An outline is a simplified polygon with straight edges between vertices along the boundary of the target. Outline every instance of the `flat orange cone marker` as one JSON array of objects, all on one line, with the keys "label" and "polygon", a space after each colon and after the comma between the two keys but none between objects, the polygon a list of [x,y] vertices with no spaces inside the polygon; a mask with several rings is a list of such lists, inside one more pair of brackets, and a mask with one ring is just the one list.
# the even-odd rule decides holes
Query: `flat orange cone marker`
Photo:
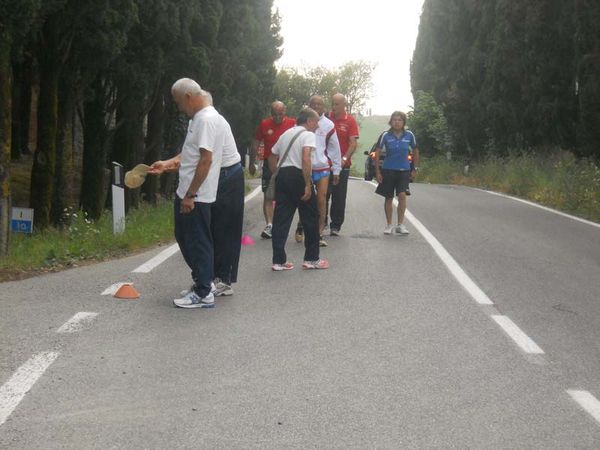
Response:
[{"label": "flat orange cone marker", "polygon": [[127,299],[136,299],[140,297],[140,293],[133,287],[133,284],[124,284],[115,292],[114,297],[118,298]]}]

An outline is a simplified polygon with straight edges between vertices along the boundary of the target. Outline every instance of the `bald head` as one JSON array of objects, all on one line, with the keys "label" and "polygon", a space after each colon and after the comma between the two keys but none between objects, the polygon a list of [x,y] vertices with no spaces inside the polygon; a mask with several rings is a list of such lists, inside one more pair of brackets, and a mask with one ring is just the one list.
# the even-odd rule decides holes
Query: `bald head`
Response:
[{"label": "bald head", "polygon": [[309,102],[309,107],[315,111],[321,116],[324,112],[325,106],[323,97],[319,95],[314,95],[310,97]]},{"label": "bald head", "polygon": [[273,119],[273,120],[276,124],[280,124],[282,123],[285,116],[286,111],[286,107],[284,103],[280,101],[274,101],[271,105],[271,115]]},{"label": "bald head", "polygon": [[338,116],[346,113],[346,99],[344,95],[340,93],[337,93],[332,96],[332,109],[335,115]]}]

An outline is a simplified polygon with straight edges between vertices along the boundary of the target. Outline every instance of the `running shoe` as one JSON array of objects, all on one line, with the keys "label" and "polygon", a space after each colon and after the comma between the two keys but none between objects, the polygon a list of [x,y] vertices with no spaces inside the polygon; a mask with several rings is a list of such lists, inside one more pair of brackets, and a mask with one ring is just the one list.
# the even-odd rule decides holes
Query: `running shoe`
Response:
[{"label": "running shoe", "polygon": [[282,271],[291,270],[295,267],[294,266],[291,262],[287,262],[283,264],[273,264],[272,266],[272,270],[275,271]]},{"label": "running shoe", "polygon": [[214,283],[215,289],[212,291],[215,297],[224,296],[230,296],[234,294],[234,292],[230,284],[227,284],[223,282],[220,278],[215,278]]},{"label": "running shoe", "polygon": [[261,238],[266,239],[271,239],[272,237],[272,224],[268,224],[264,229],[261,234]]},{"label": "running shoe", "polygon": [[312,261],[304,261],[302,265],[303,270],[304,269],[327,269],[329,268],[329,264],[327,260],[323,259],[318,259],[320,260]]},{"label": "running shoe", "polygon": [[215,306],[213,293],[211,291],[206,297],[200,298],[195,292],[191,291],[184,297],[172,300],[175,306],[182,308],[212,308]]},{"label": "running shoe", "polygon": [[407,235],[410,233],[404,224],[399,224],[395,229],[395,233],[401,235]]}]

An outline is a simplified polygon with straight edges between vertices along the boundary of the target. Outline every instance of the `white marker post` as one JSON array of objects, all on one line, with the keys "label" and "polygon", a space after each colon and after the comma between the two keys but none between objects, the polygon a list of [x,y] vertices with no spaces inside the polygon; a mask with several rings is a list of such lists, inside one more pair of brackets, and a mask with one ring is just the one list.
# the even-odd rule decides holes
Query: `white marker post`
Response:
[{"label": "white marker post", "polygon": [[112,163],[113,167],[112,199],[113,230],[113,234],[119,234],[125,232],[125,205],[123,181],[123,166],[118,163],[113,161]]},{"label": "white marker post", "polygon": [[34,210],[29,208],[24,208],[12,207],[11,226],[11,230],[14,232],[32,233],[33,229]]}]

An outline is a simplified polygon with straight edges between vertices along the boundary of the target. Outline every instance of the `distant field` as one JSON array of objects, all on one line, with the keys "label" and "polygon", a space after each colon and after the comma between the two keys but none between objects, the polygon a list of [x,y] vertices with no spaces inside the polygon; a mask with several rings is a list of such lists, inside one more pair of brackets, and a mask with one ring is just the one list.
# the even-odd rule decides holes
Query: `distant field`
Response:
[{"label": "distant field", "polygon": [[362,177],[364,174],[364,163],[366,156],[363,154],[365,150],[370,150],[373,144],[374,144],[381,132],[387,130],[389,127],[388,123],[389,117],[387,116],[370,116],[366,117],[362,117],[359,121],[359,134],[358,147],[353,158],[352,175]]}]

